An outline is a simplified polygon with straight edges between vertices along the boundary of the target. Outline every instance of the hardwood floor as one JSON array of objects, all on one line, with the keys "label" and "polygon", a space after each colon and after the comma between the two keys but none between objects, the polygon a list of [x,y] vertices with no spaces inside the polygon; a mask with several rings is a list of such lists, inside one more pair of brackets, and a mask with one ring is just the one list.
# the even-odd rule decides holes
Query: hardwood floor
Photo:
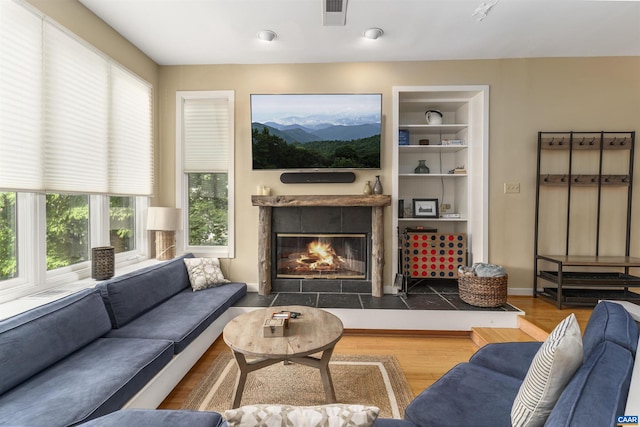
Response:
[{"label": "hardwood floor", "polygon": [[[436,333],[429,335],[420,334],[404,335],[393,332],[379,331],[366,332],[360,331],[346,331],[343,337],[336,346],[335,353],[346,354],[392,354],[396,356],[415,396],[433,383],[457,363],[467,361],[478,348],[466,333],[454,336]],[[526,312],[526,318],[537,326],[549,332],[563,319],[571,313],[575,313],[582,330],[584,330],[592,308],[566,308],[559,310],[552,304],[539,298],[514,296],[508,298],[510,303]],[[221,336],[183,379],[159,407],[161,409],[179,409],[190,392],[219,353],[229,351]]]}]

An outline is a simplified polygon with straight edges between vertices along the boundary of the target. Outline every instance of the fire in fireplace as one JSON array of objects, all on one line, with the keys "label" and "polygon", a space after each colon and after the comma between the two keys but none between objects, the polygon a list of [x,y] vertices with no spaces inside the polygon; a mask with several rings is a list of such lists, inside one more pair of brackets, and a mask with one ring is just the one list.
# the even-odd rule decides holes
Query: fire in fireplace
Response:
[{"label": "fire in fireplace", "polygon": [[338,279],[344,278],[357,279],[365,279],[367,274],[367,243],[366,234],[276,234],[276,257],[277,263],[276,278],[307,278]]}]

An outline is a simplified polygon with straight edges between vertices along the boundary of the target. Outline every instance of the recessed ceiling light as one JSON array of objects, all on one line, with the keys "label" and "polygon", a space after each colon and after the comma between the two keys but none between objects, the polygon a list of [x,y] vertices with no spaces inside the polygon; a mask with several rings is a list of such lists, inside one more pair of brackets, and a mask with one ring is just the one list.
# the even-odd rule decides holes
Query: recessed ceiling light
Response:
[{"label": "recessed ceiling light", "polygon": [[270,42],[275,39],[277,35],[274,31],[270,30],[260,30],[257,34],[258,39],[265,41]]},{"label": "recessed ceiling light", "polygon": [[373,40],[377,39],[384,34],[383,30],[379,28],[369,28],[363,33],[363,37]]}]

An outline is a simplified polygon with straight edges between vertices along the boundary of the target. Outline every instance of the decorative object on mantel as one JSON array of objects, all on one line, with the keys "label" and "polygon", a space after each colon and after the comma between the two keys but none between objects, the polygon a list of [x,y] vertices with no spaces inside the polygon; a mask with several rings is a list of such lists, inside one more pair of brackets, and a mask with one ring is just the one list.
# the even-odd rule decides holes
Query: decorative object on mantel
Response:
[{"label": "decorative object on mantel", "polygon": [[176,250],[175,237],[175,231],[181,229],[181,209],[166,207],[150,207],[148,210],[147,229],[156,231],[156,260],[165,260],[174,259]]},{"label": "decorative object on mantel", "polygon": [[377,175],[376,178],[376,180],[373,187],[373,194],[377,195],[381,195],[383,192],[383,190],[379,175]]},{"label": "decorative object on mantel", "polygon": [[92,255],[91,259],[92,263],[92,273],[91,277],[96,280],[105,280],[114,276],[114,264],[115,250],[113,246],[105,246],[101,247],[96,247],[92,248]]},{"label": "decorative object on mantel", "polygon": [[430,171],[429,167],[425,164],[425,160],[419,160],[419,162],[418,166],[414,169],[414,173],[419,174],[428,174],[431,172]]},{"label": "decorative object on mantel", "polygon": [[267,186],[258,185],[257,188],[256,195],[270,196],[271,194],[271,188]]},{"label": "decorative object on mantel", "polygon": [[366,195],[371,195],[372,193],[372,189],[370,183],[370,181],[366,181],[363,191],[363,194]]}]

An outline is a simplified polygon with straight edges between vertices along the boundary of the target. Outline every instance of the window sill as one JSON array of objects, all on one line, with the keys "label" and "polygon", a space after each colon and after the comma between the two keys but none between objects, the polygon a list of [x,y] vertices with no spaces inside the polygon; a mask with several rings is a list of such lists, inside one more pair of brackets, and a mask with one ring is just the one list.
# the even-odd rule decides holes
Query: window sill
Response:
[{"label": "window sill", "polygon": [[[84,289],[93,288],[100,282],[90,278],[83,279],[53,287],[46,290],[25,296],[0,304],[0,320],[13,316],[48,303]],[[114,277],[120,276],[161,262],[155,259],[146,259],[139,262],[123,266],[117,267]]]}]

